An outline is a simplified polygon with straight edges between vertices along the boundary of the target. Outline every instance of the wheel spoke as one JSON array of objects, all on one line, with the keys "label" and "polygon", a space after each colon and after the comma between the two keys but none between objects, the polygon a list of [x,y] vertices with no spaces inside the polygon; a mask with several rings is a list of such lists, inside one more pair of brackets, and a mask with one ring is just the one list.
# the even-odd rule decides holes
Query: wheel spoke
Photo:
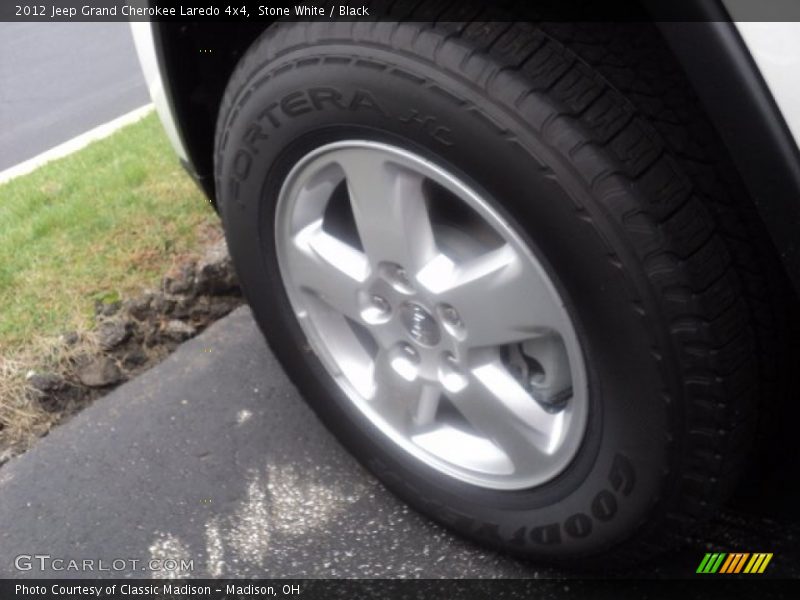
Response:
[{"label": "wheel spoke", "polygon": [[423,385],[419,395],[416,399],[416,405],[412,407],[413,420],[413,424],[418,428],[429,426],[434,423],[435,418],[441,395],[441,389],[432,385]]},{"label": "wheel spoke", "polygon": [[369,403],[381,416],[389,424],[400,432],[407,433],[412,425],[412,419],[422,396],[423,385],[419,382],[413,369],[409,369],[408,365],[397,364],[403,361],[395,353],[385,350],[380,350],[375,358],[374,367],[374,383],[375,393]]},{"label": "wheel spoke", "polygon": [[383,262],[396,263],[416,272],[435,255],[435,244],[423,189],[424,177],[389,161],[370,151],[350,150],[338,154],[337,161],[344,170],[357,229],[366,253],[373,265]]},{"label": "wheel spoke", "polygon": [[518,472],[533,462],[546,460],[560,440],[560,431],[563,413],[551,414],[541,408],[498,361],[492,361],[473,369],[469,384],[458,393],[449,393],[448,397],[475,429],[490,439],[505,452]]},{"label": "wheel spoke", "polygon": [[565,324],[565,311],[557,301],[542,273],[522,259],[510,246],[504,245],[463,264],[457,264],[442,254],[428,264],[418,278],[421,283],[442,301],[454,307],[467,327],[468,332],[466,342],[469,347],[492,346],[512,343],[533,337],[543,331],[561,331]]},{"label": "wheel spoke", "polygon": [[358,319],[357,294],[360,284],[365,281],[369,273],[369,265],[364,254],[325,232],[320,219],[307,226],[295,236],[287,254],[292,276],[299,287],[312,291],[327,304],[342,314],[354,319]]},{"label": "wheel spoke", "polygon": [[505,454],[514,467],[515,472],[521,470],[526,461],[531,460],[532,447],[530,442],[521,429],[516,427],[505,412],[485,402],[485,394],[470,385],[457,393],[449,392],[448,397],[481,436],[487,438]]}]

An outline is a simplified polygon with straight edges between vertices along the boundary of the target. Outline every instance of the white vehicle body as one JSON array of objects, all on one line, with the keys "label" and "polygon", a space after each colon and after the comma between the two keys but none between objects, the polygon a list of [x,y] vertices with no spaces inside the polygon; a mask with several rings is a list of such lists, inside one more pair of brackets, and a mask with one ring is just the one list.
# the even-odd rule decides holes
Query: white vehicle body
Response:
[{"label": "white vehicle body", "polygon": [[800,22],[737,22],[736,27],[766,82],[796,142],[800,145]]}]

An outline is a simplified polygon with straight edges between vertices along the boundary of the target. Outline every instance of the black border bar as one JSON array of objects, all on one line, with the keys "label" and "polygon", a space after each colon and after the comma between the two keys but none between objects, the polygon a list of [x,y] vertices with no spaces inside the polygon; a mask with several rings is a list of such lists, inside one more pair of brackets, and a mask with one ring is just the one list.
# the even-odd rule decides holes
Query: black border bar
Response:
[{"label": "black border bar", "polygon": [[[741,597],[765,599],[798,597],[800,580],[772,580],[751,576],[699,576],[692,579],[659,581],[655,580],[451,580],[342,579],[338,580],[314,579],[210,580],[206,579],[168,580],[105,579],[101,580],[0,580],[0,598],[7,600],[128,600],[194,599],[211,600],[294,598],[305,600],[364,599],[499,600],[551,598],[590,598],[594,600],[619,600],[623,598],[640,598],[673,600],[680,597],[729,599]],[[18,586],[27,586],[27,593],[21,590]]]},{"label": "black border bar", "polygon": [[[162,22],[269,22],[279,18],[297,21],[324,20],[386,20],[403,19],[417,3],[410,0],[320,0],[288,1],[282,0],[50,0],[3,0],[0,4],[0,22],[66,22],[143,21],[152,20]],[[494,0],[493,5],[508,8],[508,20],[589,22],[610,21],[633,22],[652,19],[655,14],[660,22],[697,22],[712,19],[729,20],[720,0]],[[739,21],[800,21],[800,2],[794,0],[723,0],[735,7],[734,13]],[[445,7],[453,3],[448,0],[423,0],[432,8],[426,13],[435,14],[437,6]]]}]

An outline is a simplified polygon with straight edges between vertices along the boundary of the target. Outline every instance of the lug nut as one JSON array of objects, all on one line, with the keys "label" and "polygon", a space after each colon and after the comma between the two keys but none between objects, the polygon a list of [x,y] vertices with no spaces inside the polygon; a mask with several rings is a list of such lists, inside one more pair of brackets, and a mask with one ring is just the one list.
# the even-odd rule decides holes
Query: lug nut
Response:
[{"label": "lug nut", "polygon": [[420,359],[418,354],[415,349],[408,344],[404,343],[400,343],[399,345],[394,347],[390,352],[390,364],[396,373],[404,379],[410,382],[415,380],[419,373],[419,367]]},{"label": "lug nut", "polygon": [[440,318],[446,330],[453,336],[459,339],[462,339],[464,335],[464,324],[460,316],[454,307],[448,304],[441,304],[438,310]]},{"label": "lug nut", "polygon": [[439,368],[439,379],[444,388],[451,392],[457,393],[464,389],[467,385],[467,379],[461,370],[455,357],[450,352],[445,352],[442,356],[442,361]]},{"label": "lug nut", "polygon": [[359,296],[360,313],[363,320],[372,325],[384,323],[391,317],[392,307],[387,299],[377,294],[372,294],[361,292]]},{"label": "lug nut", "polygon": [[408,295],[413,294],[414,290],[410,280],[406,271],[401,265],[394,263],[382,263],[380,267],[380,272],[385,280],[389,282],[395,290]]},{"label": "lug nut", "polygon": [[403,352],[412,360],[417,361],[419,360],[419,356],[416,350],[413,346],[404,343],[401,347]]},{"label": "lug nut", "polygon": [[456,310],[452,306],[448,305],[443,305],[442,310],[442,318],[449,324],[455,327],[461,328],[463,324]]},{"label": "lug nut", "polygon": [[390,311],[390,307],[389,303],[386,299],[381,296],[377,295],[373,295],[371,299],[374,308],[382,314],[384,315]]}]

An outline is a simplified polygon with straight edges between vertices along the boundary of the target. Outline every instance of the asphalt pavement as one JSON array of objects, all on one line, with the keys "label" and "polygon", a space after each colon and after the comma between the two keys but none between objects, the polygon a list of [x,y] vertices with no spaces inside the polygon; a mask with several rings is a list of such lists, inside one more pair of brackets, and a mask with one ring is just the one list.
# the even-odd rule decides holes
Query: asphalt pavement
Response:
[{"label": "asphalt pavement", "polygon": [[[160,365],[105,396],[0,469],[0,577],[136,577],[178,575],[197,577],[547,577],[572,575],[514,559],[474,546],[426,520],[391,495],[344,451],[307,408],[268,349],[245,306],[186,343]],[[691,577],[705,551],[774,551],[768,575],[798,578],[798,524],[792,512],[767,514],[758,509],[729,508],[681,549],[623,575],[643,577]],[[22,559],[23,572],[14,567],[17,556],[38,554],[65,559],[103,559],[105,566],[116,564],[122,570],[101,572],[56,571]],[[151,573],[146,561],[166,559],[193,561],[190,568]],[[785,505],[797,506],[797,497]]]},{"label": "asphalt pavement", "polygon": [[120,22],[94,23],[0,23],[0,172],[149,102],[150,98],[135,52],[129,24]]}]

